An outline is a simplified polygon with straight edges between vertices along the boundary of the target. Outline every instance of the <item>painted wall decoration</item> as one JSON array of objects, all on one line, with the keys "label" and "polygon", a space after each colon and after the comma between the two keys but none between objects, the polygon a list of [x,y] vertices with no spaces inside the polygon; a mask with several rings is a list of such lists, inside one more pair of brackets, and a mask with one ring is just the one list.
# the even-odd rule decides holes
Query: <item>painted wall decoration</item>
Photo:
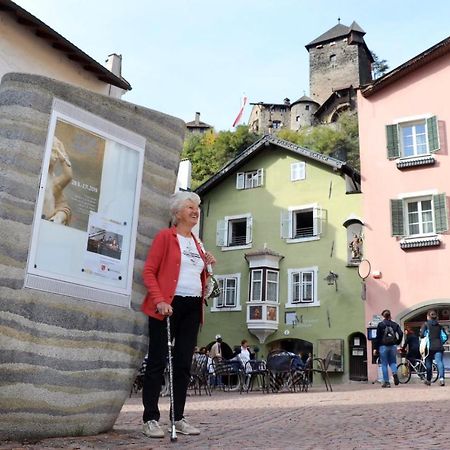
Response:
[{"label": "painted wall decoration", "polygon": [[55,100],[49,127],[38,200],[36,208],[31,248],[28,264],[26,286],[71,295],[75,292],[77,297],[129,307],[132,284],[132,275],[145,139],[69,104]]}]

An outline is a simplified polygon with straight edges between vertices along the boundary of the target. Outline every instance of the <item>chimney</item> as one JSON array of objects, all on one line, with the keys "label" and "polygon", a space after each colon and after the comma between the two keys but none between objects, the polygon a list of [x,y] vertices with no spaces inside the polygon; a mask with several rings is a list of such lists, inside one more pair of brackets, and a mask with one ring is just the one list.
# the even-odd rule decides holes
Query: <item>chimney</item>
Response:
[{"label": "chimney", "polygon": [[196,112],[195,115],[195,124],[198,125],[199,125],[200,121],[200,112]]},{"label": "chimney", "polygon": [[121,78],[122,62],[122,55],[119,55],[114,53],[109,55],[106,61],[106,68],[112,72],[112,73],[120,78]]}]

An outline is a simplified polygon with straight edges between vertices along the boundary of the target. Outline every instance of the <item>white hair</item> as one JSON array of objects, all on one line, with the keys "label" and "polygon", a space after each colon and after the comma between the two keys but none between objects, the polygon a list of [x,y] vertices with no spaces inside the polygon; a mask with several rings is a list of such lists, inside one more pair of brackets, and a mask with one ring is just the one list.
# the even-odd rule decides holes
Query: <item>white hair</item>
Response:
[{"label": "white hair", "polygon": [[200,197],[196,193],[188,191],[179,191],[171,196],[170,201],[170,211],[173,225],[177,225],[177,219],[176,215],[183,207],[185,202],[190,201],[199,206],[201,202]]}]

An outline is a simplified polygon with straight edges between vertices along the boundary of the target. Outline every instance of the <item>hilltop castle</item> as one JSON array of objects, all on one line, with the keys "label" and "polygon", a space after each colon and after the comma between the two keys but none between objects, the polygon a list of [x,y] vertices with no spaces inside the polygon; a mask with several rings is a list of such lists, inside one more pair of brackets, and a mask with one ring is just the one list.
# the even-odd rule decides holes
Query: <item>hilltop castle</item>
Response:
[{"label": "hilltop castle", "polygon": [[321,123],[329,123],[335,121],[341,112],[356,109],[356,88],[369,83],[372,79],[371,68],[373,57],[364,40],[365,31],[354,21],[349,28],[339,22],[338,24],[305,46],[309,53],[310,81],[310,97],[305,95],[291,103],[289,98],[285,98],[283,103],[267,103],[263,102],[251,103],[253,105],[248,124],[251,131],[263,134],[269,134],[275,129],[287,128],[295,131],[303,127]]}]

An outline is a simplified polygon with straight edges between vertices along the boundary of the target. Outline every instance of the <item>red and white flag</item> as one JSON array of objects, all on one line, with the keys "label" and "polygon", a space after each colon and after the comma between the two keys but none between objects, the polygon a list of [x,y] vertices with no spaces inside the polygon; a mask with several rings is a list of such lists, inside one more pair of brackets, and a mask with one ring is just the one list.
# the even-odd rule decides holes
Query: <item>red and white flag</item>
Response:
[{"label": "red and white flag", "polygon": [[242,99],[242,102],[240,110],[237,116],[234,121],[232,126],[235,127],[238,125],[242,118],[243,113],[247,102],[247,96],[244,95]]}]

